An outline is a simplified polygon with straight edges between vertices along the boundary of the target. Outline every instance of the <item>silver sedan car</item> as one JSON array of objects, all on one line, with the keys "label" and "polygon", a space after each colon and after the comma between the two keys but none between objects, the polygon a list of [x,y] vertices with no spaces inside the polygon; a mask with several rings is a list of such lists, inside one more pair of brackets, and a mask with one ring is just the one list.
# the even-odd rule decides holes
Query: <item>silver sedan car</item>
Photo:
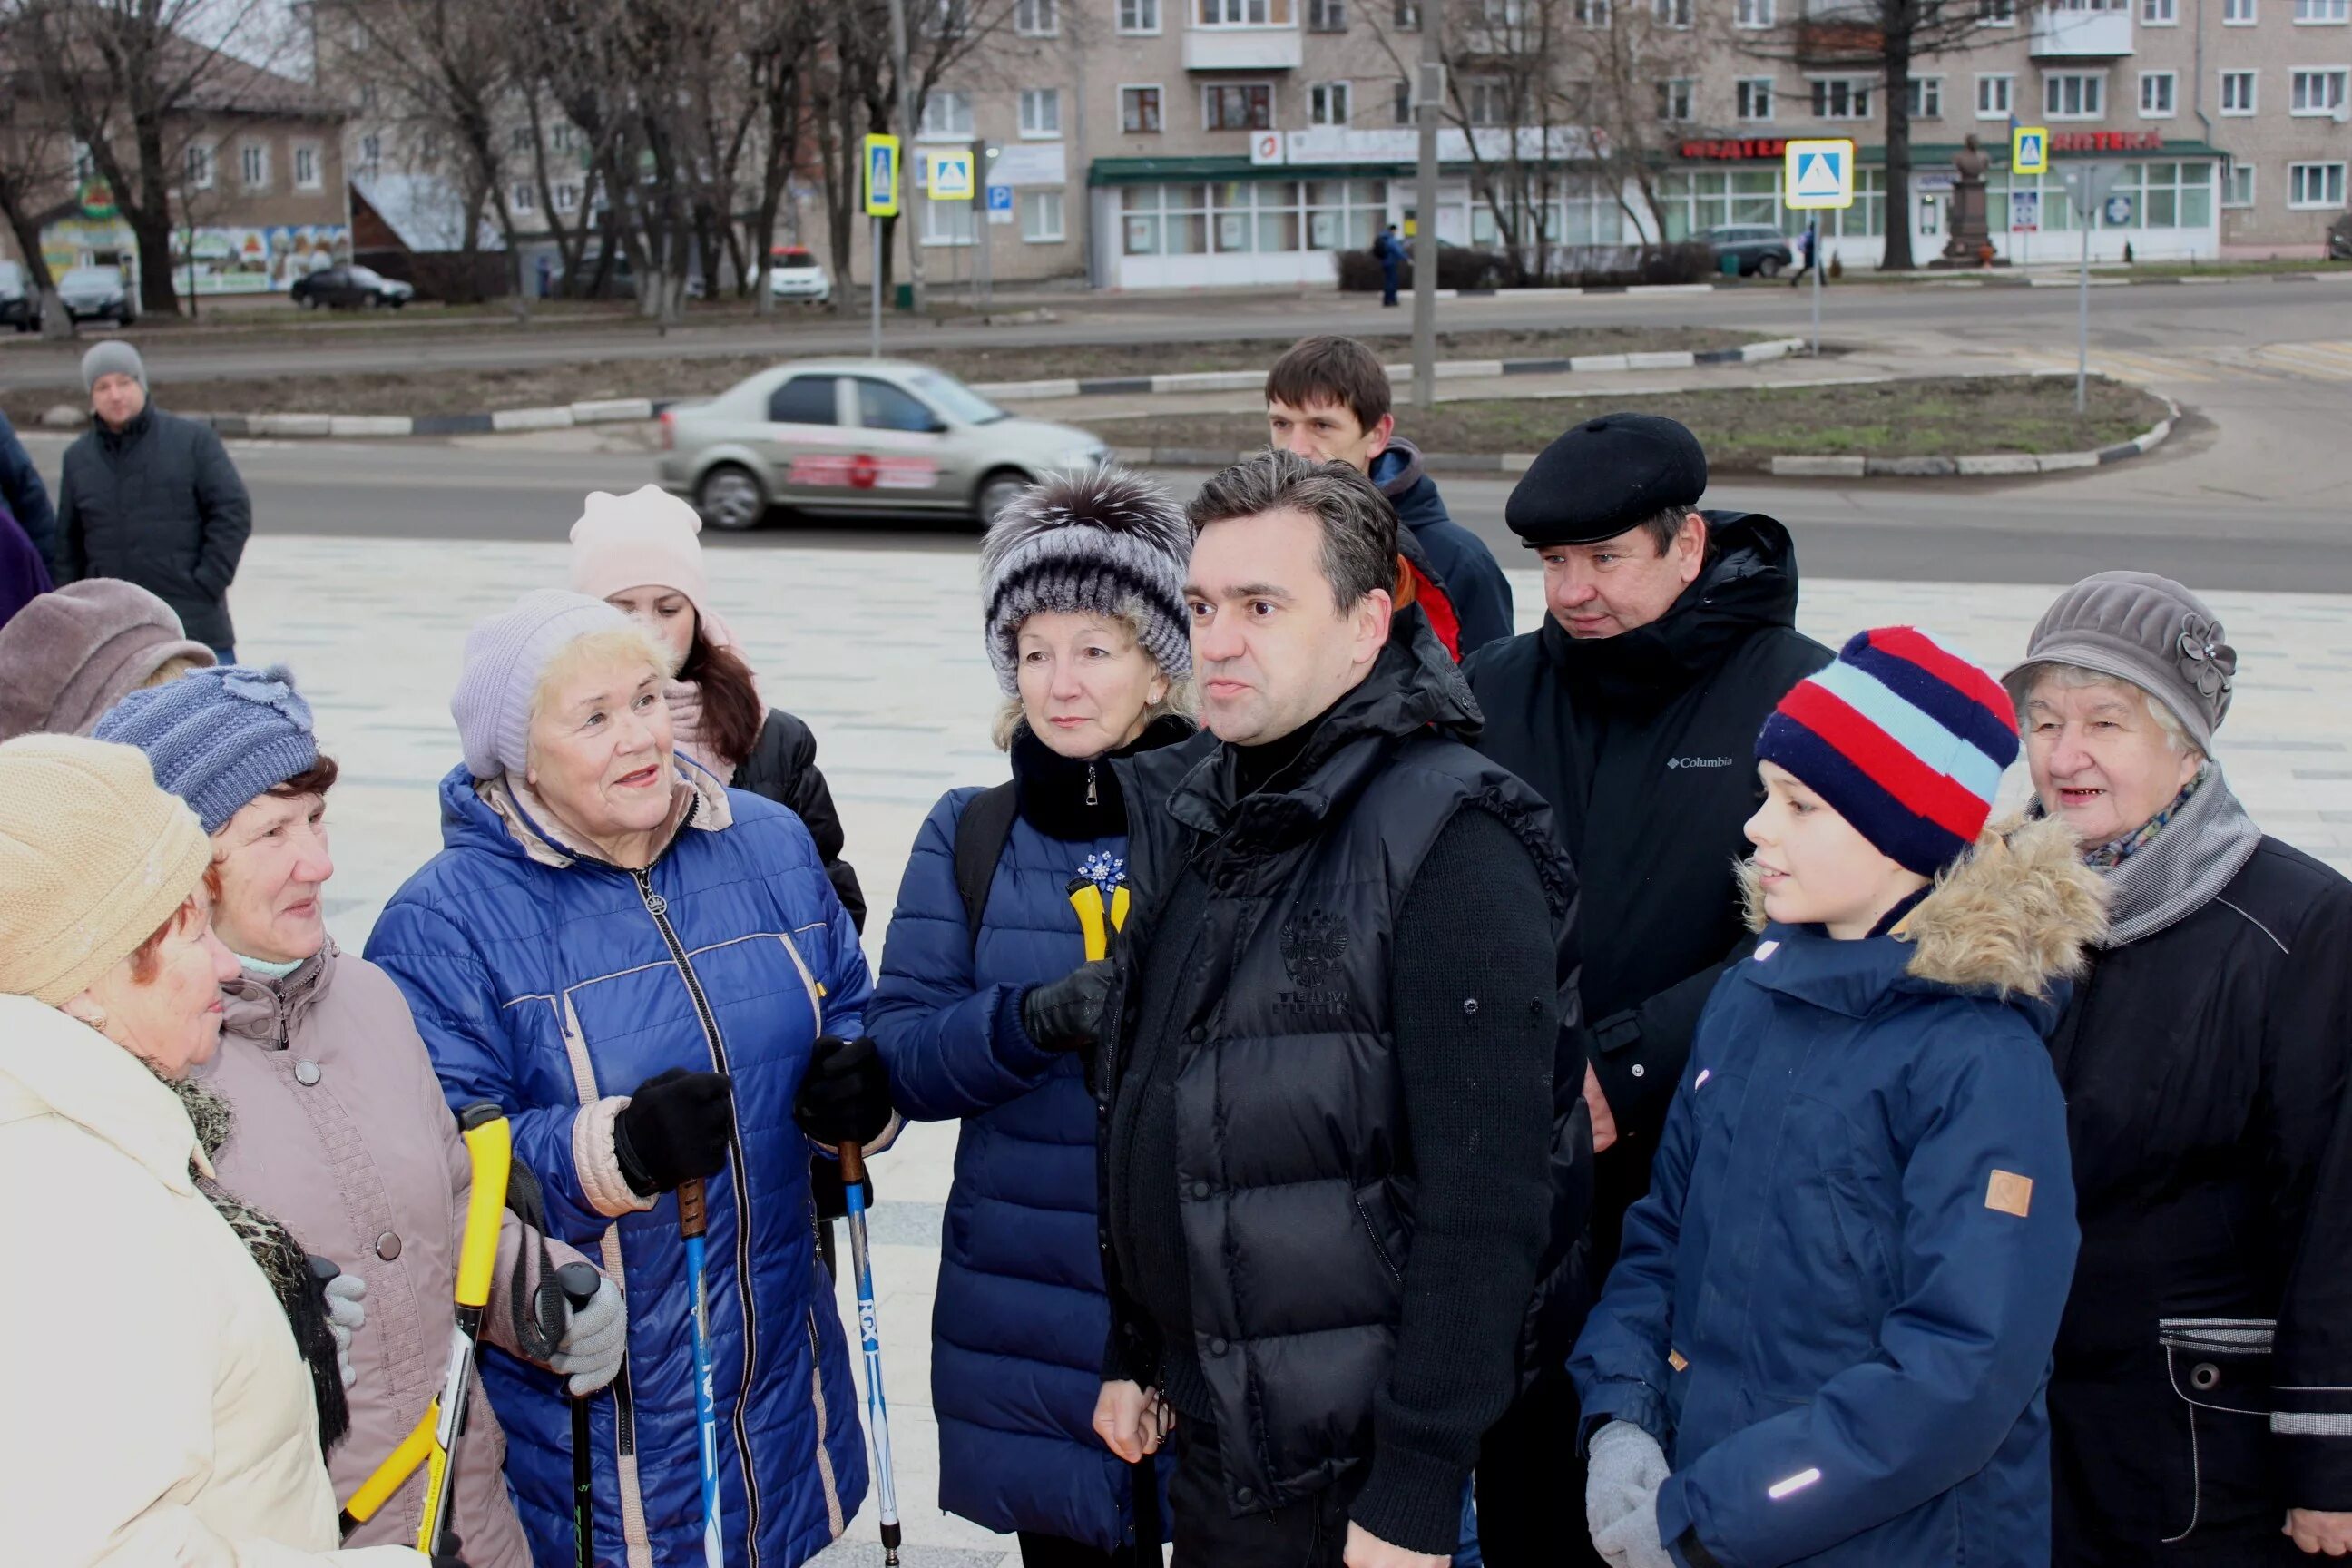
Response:
[{"label": "silver sedan car", "polygon": [[691,500],[711,526],[732,531],[758,527],[774,505],[815,513],[940,513],[987,521],[1024,489],[1053,474],[1094,467],[1110,455],[1098,437],[1075,427],[1012,416],[949,375],[918,363],[866,359],[794,361],[755,374],[706,403],[667,410],[661,416],[663,448],[656,473],[663,487]]}]

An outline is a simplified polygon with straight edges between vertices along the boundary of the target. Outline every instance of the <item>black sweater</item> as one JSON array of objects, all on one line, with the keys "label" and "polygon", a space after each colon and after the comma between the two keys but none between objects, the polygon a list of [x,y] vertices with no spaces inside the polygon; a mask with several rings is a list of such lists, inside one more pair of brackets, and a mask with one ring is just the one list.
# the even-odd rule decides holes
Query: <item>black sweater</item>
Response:
[{"label": "black sweater", "polygon": [[[1549,1147],[1551,1108],[1520,1089],[1550,1071],[1556,1020],[1512,1006],[1469,1007],[1465,998],[1551,994],[1555,982],[1553,933],[1537,926],[1496,928],[1492,910],[1540,907],[1544,896],[1530,856],[1498,818],[1474,808],[1456,814],[1427,855],[1399,910],[1391,986],[1396,1052],[1419,1191],[1394,1362],[1376,1405],[1373,1462],[1350,1513],[1381,1539],[1426,1549],[1458,1524],[1459,1493],[1483,1433],[1508,1402],[1515,1384],[1510,1352],[1538,1259],[1496,1259],[1490,1228],[1481,1224],[1500,1172],[1542,1170],[1540,1158],[1490,1158],[1496,1149]],[[1137,1038],[1113,1108],[1108,1145],[1111,1233],[1118,1263],[1161,1348],[1160,1391],[1181,1416],[1202,1420],[1210,1406],[1192,1346],[1188,1275],[1176,1198],[1173,1005],[1194,957],[1209,889],[1189,866],[1171,886],[1157,930],[1165,936],[1139,956]],[[1517,1281],[1519,1289],[1479,1288],[1498,1280]]]}]

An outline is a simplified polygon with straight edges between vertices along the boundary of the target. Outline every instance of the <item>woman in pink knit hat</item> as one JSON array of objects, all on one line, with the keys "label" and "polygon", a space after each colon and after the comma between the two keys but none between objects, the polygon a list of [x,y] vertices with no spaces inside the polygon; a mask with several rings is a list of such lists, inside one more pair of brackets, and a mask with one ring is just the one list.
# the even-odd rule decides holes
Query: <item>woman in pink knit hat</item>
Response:
[{"label": "woman in pink knit hat", "polygon": [[698,539],[702,520],[689,504],[649,484],[625,496],[593,491],[571,531],[572,590],[610,603],[642,624],[677,660],[668,700],[678,757],[699,764],[725,784],[782,804],[800,816],[814,837],[841,901],[861,931],[867,909],[857,877],[842,857],[845,836],[828,785],[815,763],[816,742],[803,721],[765,704],[724,620],[709,606],[709,580]]}]

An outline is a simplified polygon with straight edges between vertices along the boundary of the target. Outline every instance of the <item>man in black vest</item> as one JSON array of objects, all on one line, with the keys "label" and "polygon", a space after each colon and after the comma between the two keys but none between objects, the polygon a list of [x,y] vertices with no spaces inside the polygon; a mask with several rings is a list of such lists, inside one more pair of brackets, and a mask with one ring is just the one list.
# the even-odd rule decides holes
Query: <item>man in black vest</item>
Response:
[{"label": "man in black vest", "polygon": [[1443,1568],[1457,1542],[1462,1493],[1479,1440],[1517,1391],[1522,1324],[1556,1229],[1549,1162],[1589,1147],[1571,1082],[1564,1132],[1552,1114],[1559,998],[1555,942],[1573,921],[1573,878],[1534,793],[1464,743],[1477,718],[1459,674],[1417,611],[1391,612],[1395,513],[1361,473],[1276,450],[1224,471],[1191,505],[1196,540],[1186,592],[1206,731],[1192,742],[1125,763],[1138,917],[1110,1013],[1121,1025],[1104,1067],[1105,1256],[1115,1316],[1096,1427],[1124,1458],[1148,1453],[1172,1424],[1175,1563],[1184,1568]]},{"label": "man in black vest", "polygon": [[[1478,748],[1542,793],[1583,884],[1580,930],[1585,1085],[1599,1153],[1593,1212],[1593,1278],[1599,1281],[1615,1258],[1624,1212],[1648,1190],[1650,1161],[1702,1006],[1745,934],[1731,868],[1748,848],[1741,827],[1760,803],[1752,750],[1764,720],[1793,684],[1830,662],[1830,651],[1794,630],[1797,572],[1787,529],[1763,514],[1695,510],[1706,484],[1706,457],[1694,435],[1671,418],[1621,412],[1576,426],[1551,443],[1512,491],[1505,521],[1541,559],[1549,617],[1538,630],[1486,649],[1463,668],[1486,720]],[[1580,1531],[1559,1521],[1583,1493],[1574,1397],[1561,1369],[1570,1345],[1543,1346],[1547,1374],[1486,1437],[1477,1480],[1482,1549],[1494,1568],[1597,1562]]]}]

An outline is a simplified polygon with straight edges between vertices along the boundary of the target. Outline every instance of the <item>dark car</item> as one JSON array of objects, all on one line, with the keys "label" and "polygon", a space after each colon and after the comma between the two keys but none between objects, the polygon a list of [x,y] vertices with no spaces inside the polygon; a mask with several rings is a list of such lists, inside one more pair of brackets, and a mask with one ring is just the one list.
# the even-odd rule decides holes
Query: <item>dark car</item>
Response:
[{"label": "dark car", "polygon": [[138,313],[121,272],[111,266],[72,268],[57,279],[57,290],[69,320],[77,323],[86,321],[110,320],[127,327],[136,321]]},{"label": "dark car", "polygon": [[2330,229],[2328,237],[2328,258],[2335,260],[2352,260],[2352,213],[2336,221]]},{"label": "dark car", "polygon": [[1794,264],[1795,257],[1790,240],[1774,226],[1734,225],[1707,229],[1700,237],[1720,264],[1725,256],[1737,257],[1738,275],[1772,278]]},{"label": "dark car", "polygon": [[21,263],[0,260],[0,325],[12,326],[20,332],[37,330],[40,321],[39,300],[26,270]]},{"label": "dark car", "polygon": [[325,306],[339,309],[401,308],[415,296],[413,285],[386,278],[366,267],[352,265],[324,268],[296,279],[289,292],[295,304],[308,310]]}]

